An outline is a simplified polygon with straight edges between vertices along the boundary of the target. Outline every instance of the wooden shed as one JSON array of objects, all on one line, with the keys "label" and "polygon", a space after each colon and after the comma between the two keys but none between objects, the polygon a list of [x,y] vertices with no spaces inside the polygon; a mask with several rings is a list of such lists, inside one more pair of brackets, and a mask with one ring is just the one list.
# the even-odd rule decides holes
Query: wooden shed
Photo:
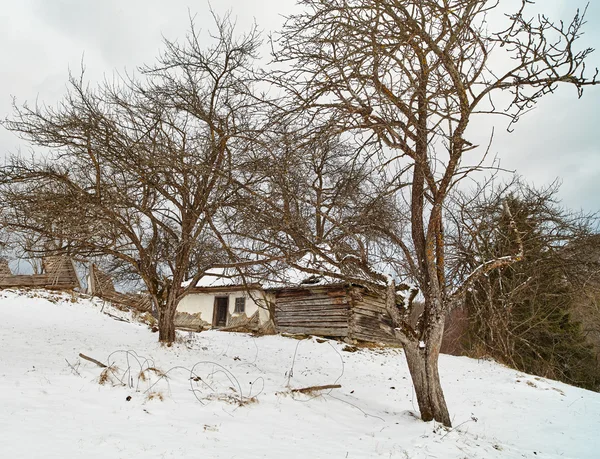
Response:
[{"label": "wooden shed", "polygon": [[307,284],[298,286],[269,289],[275,295],[275,325],[278,332],[296,334],[308,334],[370,342],[393,343],[397,342],[394,336],[391,320],[385,306],[385,298],[377,295],[360,286],[344,283],[331,283],[319,285],[311,285]]}]

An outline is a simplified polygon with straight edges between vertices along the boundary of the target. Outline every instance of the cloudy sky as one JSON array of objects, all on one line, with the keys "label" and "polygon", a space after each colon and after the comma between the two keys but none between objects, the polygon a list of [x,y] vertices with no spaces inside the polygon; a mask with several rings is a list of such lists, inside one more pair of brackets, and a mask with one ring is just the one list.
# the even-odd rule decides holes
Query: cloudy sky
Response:
[{"label": "cloudy sky", "polygon": [[[18,102],[39,100],[50,104],[58,100],[64,92],[69,69],[78,74],[83,56],[88,77],[93,80],[117,71],[132,70],[138,65],[152,62],[161,46],[163,36],[172,39],[182,38],[188,27],[190,14],[195,17],[197,24],[205,28],[211,24],[208,2],[184,0],[4,0],[0,14],[0,118],[10,115],[12,95]],[[590,211],[600,211],[600,86],[589,88],[582,99],[578,101],[574,88],[567,88],[543,100],[535,111],[524,116],[512,134],[506,133],[504,121],[498,119],[492,152],[500,158],[501,166],[518,172],[537,185],[549,183],[558,178],[562,181],[561,198],[568,207]],[[278,29],[283,21],[282,16],[295,10],[294,0],[226,0],[211,3],[218,14],[231,9],[241,31],[256,21],[264,32]],[[600,48],[600,0],[590,0],[585,32],[580,46]],[[539,0],[540,7],[554,18],[571,18],[578,6],[585,6],[585,0]],[[0,157],[27,147],[12,134],[0,128]],[[589,67],[600,66],[600,49],[588,62]],[[489,132],[491,124],[477,125],[484,132]],[[503,0],[502,4],[510,4],[512,0]]]}]

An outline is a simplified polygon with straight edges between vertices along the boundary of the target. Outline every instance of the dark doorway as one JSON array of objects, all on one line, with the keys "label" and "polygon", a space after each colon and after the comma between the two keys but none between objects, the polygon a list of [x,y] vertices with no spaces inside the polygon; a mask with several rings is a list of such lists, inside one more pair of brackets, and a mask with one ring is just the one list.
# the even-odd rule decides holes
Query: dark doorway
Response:
[{"label": "dark doorway", "polygon": [[213,326],[220,327],[225,327],[227,322],[228,304],[228,297],[217,297],[215,299],[213,321]]}]

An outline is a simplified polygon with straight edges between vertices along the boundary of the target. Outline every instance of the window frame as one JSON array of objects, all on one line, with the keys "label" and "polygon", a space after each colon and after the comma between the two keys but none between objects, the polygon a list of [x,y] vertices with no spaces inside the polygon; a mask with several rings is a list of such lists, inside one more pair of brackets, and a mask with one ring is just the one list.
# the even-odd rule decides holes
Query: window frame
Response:
[{"label": "window frame", "polygon": [[[234,308],[234,313],[238,314],[245,313],[246,299],[245,295],[241,297],[235,297]],[[242,306],[240,308],[239,304],[240,305]]]}]

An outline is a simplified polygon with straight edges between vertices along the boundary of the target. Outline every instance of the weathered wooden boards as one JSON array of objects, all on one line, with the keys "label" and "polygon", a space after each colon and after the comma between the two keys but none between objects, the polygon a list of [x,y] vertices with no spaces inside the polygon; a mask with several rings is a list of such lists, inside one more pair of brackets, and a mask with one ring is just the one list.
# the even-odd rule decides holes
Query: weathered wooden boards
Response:
[{"label": "weathered wooden boards", "polygon": [[297,334],[309,334],[336,337],[346,337],[350,339],[373,342],[395,343],[391,321],[385,307],[385,299],[368,292],[362,287],[336,284],[332,285],[312,286],[284,288],[276,290],[275,324],[278,332]]},{"label": "weathered wooden boards", "polygon": [[392,323],[386,308],[385,298],[378,296],[359,287],[352,287],[351,295],[352,301],[352,315],[349,324],[350,331],[349,336],[360,341],[380,342],[393,344],[398,343],[394,335]]},{"label": "weathered wooden boards", "polygon": [[276,294],[275,321],[277,331],[286,333],[299,334],[312,334],[328,336],[344,337],[348,335],[348,323],[350,311],[349,299],[344,286],[321,286],[319,287],[279,289]]},{"label": "weathered wooden boards", "polygon": [[2,279],[6,277],[12,276],[12,273],[8,264],[8,261],[4,259],[0,258],[0,279]]},{"label": "weathered wooden boards", "polygon": [[4,260],[0,260],[0,288],[5,288],[34,287],[59,290],[71,290],[81,287],[71,258],[60,256],[49,256],[42,259],[43,274],[29,275],[13,275],[9,268],[8,263]]},{"label": "weathered wooden boards", "polygon": [[175,327],[180,330],[198,332],[209,329],[211,328],[211,324],[201,319],[201,314],[190,314],[185,312],[181,312],[177,311],[175,314],[174,321]]},{"label": "weathered wooden boards", "polygon": [[152,310],[152,302],[149,295],[126,293],[121,293],[116,291],[111,277],[107,274],[101,271],[96,265],[92,264],[90,270],[89,282],[88,289],[90,294],[111,302],[122,305],[144,312]]}]

